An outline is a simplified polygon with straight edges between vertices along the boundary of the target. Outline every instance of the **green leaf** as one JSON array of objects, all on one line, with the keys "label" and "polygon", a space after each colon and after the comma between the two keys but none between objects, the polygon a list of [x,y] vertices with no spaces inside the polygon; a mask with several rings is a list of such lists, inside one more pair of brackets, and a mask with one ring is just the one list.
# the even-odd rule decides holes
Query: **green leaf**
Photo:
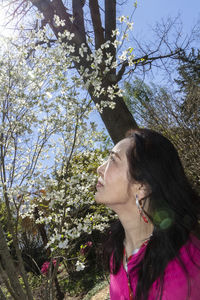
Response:
[{"label": "green leaf", "polygon": [[130,55],[132,53],[133,49],[134,48],[130,48],[129,51]]},{"label": "green leaf", "polygon": [[134,2],[134,6],[136,9],[138,4],[137,0]]}]

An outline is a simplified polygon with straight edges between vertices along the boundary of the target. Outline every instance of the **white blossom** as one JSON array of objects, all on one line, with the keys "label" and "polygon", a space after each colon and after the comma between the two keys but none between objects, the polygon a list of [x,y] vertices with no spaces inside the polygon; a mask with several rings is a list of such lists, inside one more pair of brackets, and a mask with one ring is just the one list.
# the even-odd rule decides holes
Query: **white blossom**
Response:
[{"label": "white blossom", "polygon": [[120,16],[118,19],[121,23],[126,21],[127,18],[123,15],[124,16]]},{"label": "white blossom", "polygon": [[85,266],[82,262],[78,261],[76,263],[76,271],[80,271],[84,270]]},{"label": "white blossom", "polygon": [[60,16],[54,15],[54,20],[55,24],[57,27],[61,26],[65,26],[65,20],[62,20],[58,17]]}]

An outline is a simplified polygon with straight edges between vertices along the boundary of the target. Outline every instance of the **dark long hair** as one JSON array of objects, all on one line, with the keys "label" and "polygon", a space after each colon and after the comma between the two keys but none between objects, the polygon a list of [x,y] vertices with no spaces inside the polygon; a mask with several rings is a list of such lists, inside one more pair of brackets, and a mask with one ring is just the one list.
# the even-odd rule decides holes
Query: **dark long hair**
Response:
[{"label": "dark long hair", "polygon": [[[151,193],[148,199],[148,207],[145,212],[154,226],[153,233],[147,245],[144,256],[140,261],[136,267],[138,271],[138,280],[135,298],[136,300],[147,299],[150,288],[156,279],[160,278],[160,285],[157,298],[161,300],[164,280],[164,271],[169,261],[176,257],[178,258],[187,276],[187,270],[184,265],[179,256],[179,249],[190,239],[190,233],[194,234],[198,237],[199,227],[198,222],[200,215],[200,198],[190,184],[185,174],[177,152],[171,142],[166,138],[160,134],[152,130],[144,129],[136,129],[128,137],[132,142],[127,152],[127,156],[129,168],[129,174],[130,181],[135,181],[150,185]],[[104,247],[104,255],[106,259],[108,269],[115,274],[119,271],[123,256],[123,244],[125,233],[119,220],[109,228],[108,237]],[[113,260],[113,266],[111,271],[110,262],[111,257]]]}]

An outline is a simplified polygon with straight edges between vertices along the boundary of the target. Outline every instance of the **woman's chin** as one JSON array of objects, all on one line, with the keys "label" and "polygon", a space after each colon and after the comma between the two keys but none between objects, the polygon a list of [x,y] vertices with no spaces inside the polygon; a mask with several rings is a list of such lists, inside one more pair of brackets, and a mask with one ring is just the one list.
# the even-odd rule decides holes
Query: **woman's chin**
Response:
[{"label": "woman's chin", "polygon": [[104,196],[104,193],[101,193],[101,190],[97,190],[95,194],[95,199],[96,203],[101,204],[106,204],[107,201],[106,200]]},{"label": "woman's chin", "polygon": [[95,199],[96,203],[101,203],[101,198],[98,191],[95,193]]}]

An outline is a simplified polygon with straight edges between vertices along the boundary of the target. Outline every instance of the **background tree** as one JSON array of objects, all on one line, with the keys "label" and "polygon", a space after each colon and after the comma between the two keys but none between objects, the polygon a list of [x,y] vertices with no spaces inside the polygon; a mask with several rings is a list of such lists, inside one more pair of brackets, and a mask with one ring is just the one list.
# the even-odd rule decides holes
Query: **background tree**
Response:
[{"label": "background tree", "polygon": [[182,102],[181,106],[182,112],[182,116],[186,123],[194,130],[199,130],[200,118],[200,51],[192,48],[190,53],[187,56],[186,54],[181,57],[180,65],[178,69],[179,74],[179,78],[175,80],[179,87],[179,91],[182,95]]},{"label": "background tree", "polygon": [[[81,77],[92,99],[99,110],[103,121],[114,143],[123,138],[128,129],[137,127],[135,120],[127,108],[120,90],[120,81],[126,74],[139,68],[146,70],[150,68],[155,62],[163,64],[164,59],[170,58],[178,58],[183,48],[188,47],[188,40],[183,43],[178,32],[174,41],[170,41],[169,36],[170,32],[173,28],[174,23],[169,21],[159,27],[157,34],[157,40],[150,44],[143,46],[134,41],[134,45],[138,47],[139,51],[134,51],[139,55],[136,57],[132,54],[133,48],[124,46],[128,34],[128,30],[132,28],[132,20],[125,17],[118,18],[119,23],[117,26],[116,12],[118,4],[116,0],[107,0],[103,1],[93,0],[84,1],[78,0],[69,1],[53,0],[32,0],[28,1],[16,0],[11,2],[10,7],[10,12],[13,17],[20,17],[36,10],[42,13],[42,17],[41,22],[36,21],[36,27],[40,26],[43,28],[48,24],[54,35],[54,37],[45,42],[49,45],[56,39],[63,44],[67,41],[74,49],[74,57],[79,58],[74,60],[74,66]],[[69,41],[66,35],[63,35],[66,30],[73,36]],[[124,29],[119,33],[120,24],[124,24]],[[126,0],[122,5],[128,5]],[[135,9],[137,6],[137,2],[135,2]],[[57,20],[59,22],[55,22],[55,15]]]},{"label": "background tree", "polygon": [[200,101],[200,79],[199,56],[199,51],[195,52],[194,50],[186,56],[184,56],[178,70],[178,79],[175,80],[178,85],[174,86],[174,88],[164,87],[153,84],[147,84],[137,78],[131,83],[125,82],[126,96],[125,100],[130,110],[135,116],[137,121],[140,126],[148,127],[156,130],[162,133],[174,143],[178,150],[187,173],[193,185],[200,190],[200,179],[199,175],[200,163]]}]

